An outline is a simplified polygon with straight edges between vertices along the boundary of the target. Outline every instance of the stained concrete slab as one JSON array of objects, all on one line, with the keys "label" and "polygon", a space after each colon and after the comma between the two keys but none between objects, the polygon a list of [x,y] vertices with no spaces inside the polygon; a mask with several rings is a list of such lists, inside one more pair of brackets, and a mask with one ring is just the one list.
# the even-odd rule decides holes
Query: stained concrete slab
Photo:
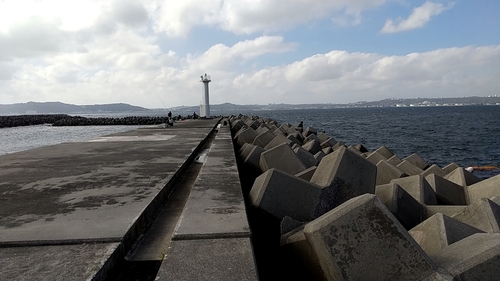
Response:
[{"label": "stained concrete slab", "polygon": [[0,280],[52,280],[56,281],[77,280],[92,280],[102,278],[100,270],[106,263],[109,257],[119,247],[119,243],[89,243],[85,244],[21,247],[4,248],[0,246]]},{"label": "stained concrete slab", "polygon": [[[103,137],[98,141],[87,141],[61,144],[0,156],[0,233],[0,254],[3,262],[25,256],[34,255],[32,261],[25,261],[30,267],[27,271],[38,280],[90,280],[98,267],[103,267],[99,274],[104,274],[118,259],[122,259],[134,241],[159,209],[182,172],[193,159],[218,122],[217,119],[180,121],[170,128],[148,127]],[[22,264],[11,263],[0,266],[0,276],[16,272]]]},{"label": "stained concrete slab", "polygon": [[245,206],[231,140],[230,136],[225,137],[224,133],[219,133],[215,137],[205,162],[191,191],[173,236],[173,240],[201,238],[244,237],[250,237],[250,229],[247,220]]},{"label": "stained concrete slab", "polygon": [[[190,122],[179,123],[169,129],[157,128],[146,128],[108,136],[105,142],[81,142],[67,143],[0,156],[0,211],[1,215],[0,220],[0,242],[31,241],[50,241],[84,239],[103,239],[107,241],[119,241],[143,210],[172,178],[200,143],[214,127],[218,120],[193,121],[199,126],[182,126]],[[124,137],[151,136],[148,140],[130,141],[121,141]],[[174,136],[166,141],[161,136]],[[159,140],[151,140],[156,136],[160,136]],[[120,141],[112,141],[113,137],[117,137]]]},{"label": "stained concrete slab", "polygon": [[159,270],[156,280],[173,280],[177,281],[208,280],[219,281],[230,280],[253,281],[258,279],[250,238],[233,238],[231,239],[212,239],[190,240],[173,241],[169,250]]},{"label": "stained concrete slab", "polygon": [[224,177],[219,174],[202,174],[198,176],[199,181],[195,185],[192,190],[184,209],[173,236],[173,240],[189,239],[211,237],[250,237],[250,230],[246,216],[245,208],[238,177],[232,177],[225,172]]}]

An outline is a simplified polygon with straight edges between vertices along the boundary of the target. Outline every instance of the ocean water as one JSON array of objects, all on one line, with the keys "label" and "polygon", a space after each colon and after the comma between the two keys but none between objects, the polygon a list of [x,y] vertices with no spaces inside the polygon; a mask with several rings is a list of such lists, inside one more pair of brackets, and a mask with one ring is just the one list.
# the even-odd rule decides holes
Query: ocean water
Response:
[{"label": "ocean water", "polygon": [[[418,107],[396,108],[362,108],[290,110],[241,112],[245,114],[275,119],[280,123],[298,124],[303,121],[305,127],[313,126],[347,145],[361,144],[372,150],[384,145],[401,158],[416,152],[429,163],[444,166],[453,162],[463,167],[472,166],[491,165],[500,166],[500,106],[464,106],[460,107]],[[109,134],[135,129],[141,126],[98,126],[76,127],[52,127],[48,125],[8,128],[0,128],[0,155],[66,142],[81,141]],[[499,170],[489,172],[474,172],[478,177],[485,178],[499,174]]]},{"label": "ocean water", "polygon": [[[489,165],[500,166],[500,106],[459,106],[455,107],[416,107],[394,108],[357,108],[271,111],[253,112],[254,115],[272,118],[281,123],[297,124],[303,121],[304,127],[311,126],[348,145],[362,144],[370,150],[374,150],[384,145],[401,159],[416,152],[429,163],[438,165],[442,167],[453,162],[463,167]],[[482,178],[489,177],[499,174],[499,170],[488,172],[475,171],[474,174]]]}]

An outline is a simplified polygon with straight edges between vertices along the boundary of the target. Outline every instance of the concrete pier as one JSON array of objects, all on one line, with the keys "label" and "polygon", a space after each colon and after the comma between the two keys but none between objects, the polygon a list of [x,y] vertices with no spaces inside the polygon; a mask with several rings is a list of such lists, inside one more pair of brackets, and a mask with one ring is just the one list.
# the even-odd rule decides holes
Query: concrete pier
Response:
[{"label": "concrete pier", "polygon": [[[177,267],[183,254],[188,254],[200,245],[210,251],[220,251],[221,262],[243,260],[246,266],[237,268],[241,280],[256,280],[257,276],[250,240],[250,234],[228,126],[220,128],[219,119],[183,120],[168,128],[154,126],[80,142],[66,143],[0,156],[0,280],[114,280],[127,255],[142,238],[168,200],[170,195],[211,135],[214,143],[209,155],[205,157],[204,166],[196,183],[176,233],[184,241],[175,242],[166,254],[168,262],[163,262],[161,274],[169,280],[179,279],[182,275],[193,276],[192,269]],[[218,280],[232,280],[235,272],[219,271]],[[214,272],[214,268],[200,268],[195,272],[200,276]],[[204,222],[211,227],[208,234],[200,233],[204,226],[196,221]],[[220,188],[221,181],[214,181],[218,176],[221,180],[233,178]],[[213,210],[210,214],[199,208],[191,208],[199,205]],[[211,265],[217,268],[216,259]]]}]

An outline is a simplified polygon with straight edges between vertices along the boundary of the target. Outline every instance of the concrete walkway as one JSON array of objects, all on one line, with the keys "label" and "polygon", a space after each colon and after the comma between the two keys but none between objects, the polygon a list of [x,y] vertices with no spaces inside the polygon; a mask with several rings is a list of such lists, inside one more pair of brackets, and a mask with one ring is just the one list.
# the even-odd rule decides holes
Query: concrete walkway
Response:
[{"label": "concrete walkway", "polygon": [[[149,127],[81,142],[66,143],[17,153],[0,156],[0,280],[103,280],[107,273],[127,252],[166,201],[171,190],[182,173],[194,158],[219,120],[188,120],[180,122],[169,128]],[[235,236],[249,238],[249,231],[245,220],[242,226],[237,227],[244,232]],[[228,159],[235,159],[232,149]]]}]

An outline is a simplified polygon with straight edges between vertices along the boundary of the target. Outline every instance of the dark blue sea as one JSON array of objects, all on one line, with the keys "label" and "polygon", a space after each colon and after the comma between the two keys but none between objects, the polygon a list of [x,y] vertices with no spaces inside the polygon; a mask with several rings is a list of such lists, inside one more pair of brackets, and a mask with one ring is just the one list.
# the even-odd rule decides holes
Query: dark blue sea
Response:
[{"label": "dark blue sea", "polygon": [[[500,166],[500,106],[456,106],[454,107],[424,107],[380,108],[355,108],[265,111],[251,113],[258,116],[272,118],[281,123],[297,124],[303,121],[305,127],[312,126],[322,131],[347,145],[362,144],[369,149],[373,150],[384,145],[401,158],[416,152],[430,164],[437,164],[442,167],[453,162],[463,167],[481,165],[491,165]],[[482,178],[498,175],[500,171],[486,172],[476,172],[476,175]]]},{"label": "dark blue sea", "polygon": [[[310,126],[322,131],[347,145],[361,144],[372,150],[384,145],[401,158],[416,152],[431,164],[437,164],[442,167],[452,162],[464,167],[478,165],[491,165],[500,166],[500,106],[458,106],[456,107],[415,107],[393,108],[357,108],[290,110],[241,112],[245,114],[271,118],[281,123],[297,124],[303,121],[305,127]],[[47,125],[0,129],[0,155],[64,142],[81,141],[100,136],[128,130],[135,129],[139,126],[52,127]],[[491,177],[500,172],[475,172],[480,178]]]}]

